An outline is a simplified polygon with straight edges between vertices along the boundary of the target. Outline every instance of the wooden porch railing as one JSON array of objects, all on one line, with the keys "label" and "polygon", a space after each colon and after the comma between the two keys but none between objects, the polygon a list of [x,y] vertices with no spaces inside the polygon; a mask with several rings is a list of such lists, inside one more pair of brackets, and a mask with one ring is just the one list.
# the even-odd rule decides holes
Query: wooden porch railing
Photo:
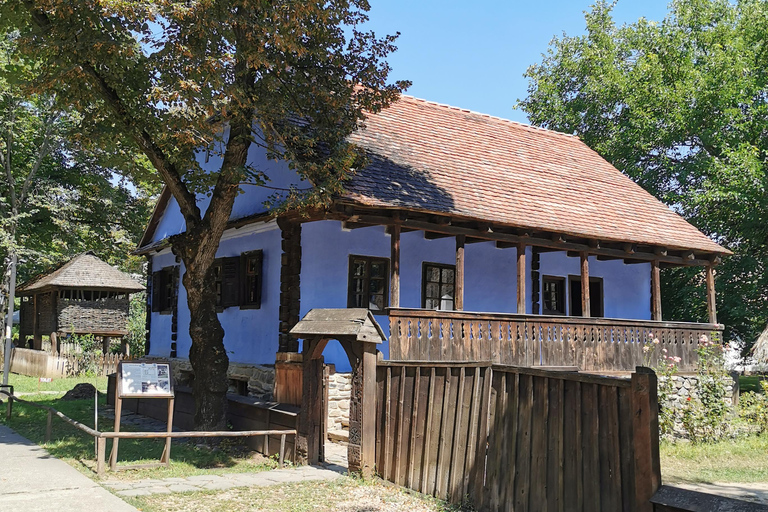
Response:
[{"label": "wooden porch railing", "polygon": [[[454,362],[483,361],[516,366],[575,366],[584,371],[632,371],[636,366],[655,365],[663,355],[680,358],[679,367],[680,371],[691,371],[695,369],[699,339],[702,334],[715,341],[722,340],[723,325],[713,324],[636,320],[485,313],[393,308],[390,312],[390,361],[431,361]],[[643,347],[646,341],[660,340],[653,351],[651,361],[645,361]]]}]

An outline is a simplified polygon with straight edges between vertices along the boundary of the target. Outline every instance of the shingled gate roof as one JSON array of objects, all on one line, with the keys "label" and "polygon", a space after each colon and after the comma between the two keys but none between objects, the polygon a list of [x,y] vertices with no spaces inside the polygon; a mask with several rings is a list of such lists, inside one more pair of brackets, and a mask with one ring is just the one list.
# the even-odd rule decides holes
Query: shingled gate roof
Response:
[{"label": "shingled gate roof", "polygon": [[398,102],[367,119],[365,128],[351,135],[351,141],[368,152],[371,164],[356,175],[347,186],[346,198],[362,205],[444,213],[523,228],[553,232],[606,241],[628,242],[725,254],[731,253],[717,244],[610,164],[577,137],[402,95]]},{"label": "shingled gate roof", "polygon": [[97,257],[92,252],[86,252],[78,255],[49,273],[39,276],[19,286],[16,291],[18,295],[27,295],[47,289],[55,288],[78,289],[93,289],[122,291],[130,293],[145,290],[144,286],[132,279],[130,275],[116,269]]}]

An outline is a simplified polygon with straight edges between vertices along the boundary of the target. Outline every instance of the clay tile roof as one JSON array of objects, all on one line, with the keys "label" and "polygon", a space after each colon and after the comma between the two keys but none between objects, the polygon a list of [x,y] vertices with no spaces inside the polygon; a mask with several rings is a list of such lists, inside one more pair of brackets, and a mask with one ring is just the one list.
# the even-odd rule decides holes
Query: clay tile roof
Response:
[{"label": "clay tile roof", "polygon": [[369,167],[359,171],[347,186],[346,199],[367,206],[400,208],[449,214],[524,228],[562,233],[580,237],[663,246],[671,248],[729,254],[728,250],[718,245],[606,161],[575,136],[564,134],[403,95],[397,103],[367,119],[365,128],[351,135],[351,141],[366,150],[370,159]]},{"label": "clay tile roof", "polygon": [[130,275],[116,269],[97,257],[92,252],[86,252],[78,255],[49,273],[37,277],[23,284],[17,288],[17,294],[22,295],[48,288],[66,288],[97,289],[130,292],[136,292],[144,290],[144,286],[132,279]]}]

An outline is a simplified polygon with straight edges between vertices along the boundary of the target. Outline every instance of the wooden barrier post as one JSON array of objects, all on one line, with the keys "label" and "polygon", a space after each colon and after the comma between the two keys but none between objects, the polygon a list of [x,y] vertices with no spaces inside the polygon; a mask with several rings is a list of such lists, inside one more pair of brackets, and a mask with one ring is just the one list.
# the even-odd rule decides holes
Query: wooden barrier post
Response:
[{"label": "wooden barrier post", "polygon": [[633,418],[634,476],[635,502],[636,510],[643,512],[653,512],[653,506],[650,500],[661,484],[659,445],[657,378],[652,369],[644,367],[637,367],[631,378],[631,407]]},{"label": "wooden barrier post", "polygon": [[279,461],[279,467],[283,467],[284,465],[285,443],[286,445],[286,435],[282,433],[281,438],[280,444]]},{"label": "wooden barrier post", "polygon": [[51,438],[52,432],[52,423],[53,411],[49,408],[47,415],[47,421],[46,426],[45,439],[44,440],[45,444],[49,443]]},{"label": "wooden barrier post", "polygon": [[[106,438],[102,437],[97,437],[97,474],[99,477],[103,477],[105,470],[105,462],[106,442]],[[114,439],[113,442],[117,442],[117,439]]]}]

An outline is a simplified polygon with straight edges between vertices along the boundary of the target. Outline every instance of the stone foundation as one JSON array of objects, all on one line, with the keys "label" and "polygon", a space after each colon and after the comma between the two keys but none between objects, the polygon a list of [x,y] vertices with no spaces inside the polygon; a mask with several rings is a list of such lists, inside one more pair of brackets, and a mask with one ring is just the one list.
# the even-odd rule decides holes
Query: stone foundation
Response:
[{"label": "stone foundation", "polygon": [[[255,397],[261,400],[268,401],[273,400],[274,379],[275,371],[273,365],[255,365],[235,363],[229,363],[228,376],[230,383],[229,393]],[[191,364],[187,359],[176,358],[171,360],[172,372],[175,384],[190,385],[193,375]]]}]

